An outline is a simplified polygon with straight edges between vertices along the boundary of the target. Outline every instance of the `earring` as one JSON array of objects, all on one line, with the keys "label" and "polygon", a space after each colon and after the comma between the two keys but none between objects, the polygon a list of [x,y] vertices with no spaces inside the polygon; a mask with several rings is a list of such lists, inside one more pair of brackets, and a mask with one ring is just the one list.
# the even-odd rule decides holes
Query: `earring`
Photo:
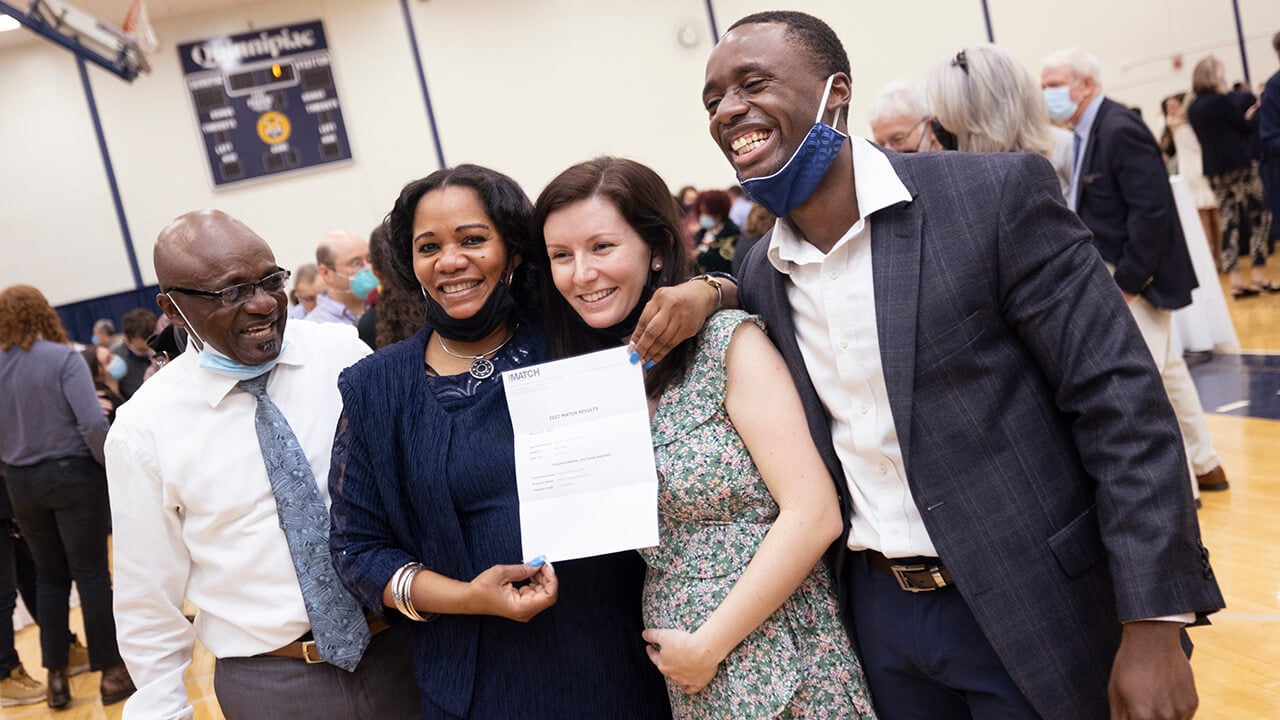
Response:
[{"label": "earring", "polygon": [[662,270],[662,262],[659,260],[655,260],[652,265],[652,270],[656,272]]}]

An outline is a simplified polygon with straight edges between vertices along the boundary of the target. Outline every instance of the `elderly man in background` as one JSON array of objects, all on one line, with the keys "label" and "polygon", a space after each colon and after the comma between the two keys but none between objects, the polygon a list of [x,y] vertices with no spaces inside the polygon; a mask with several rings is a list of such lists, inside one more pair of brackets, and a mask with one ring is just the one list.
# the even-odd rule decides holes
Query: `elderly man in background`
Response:
[{"label": "elderly man in background", "polygon": [[369,245],[367,239],[349,231],[339,230],[326,234],[316,249],[316,261],[320,278],[326,290],[317,294],[315,307],[304,318],[308,320],[324,323],[343,323],[355,326],[366,307],[365,301],[368,294],[378,283],[369,265]]},{"label": "elderly man in background", "polygon": [[1048,56],[1042,65],[1041,82],[1050,117],[1072,129],[1074,136],[1071,180],[1067,200],[1094,235],[1094,245],[1112,273],[1154,359],[1175,412],[1187,452],[1194,490],[1222,491],[1230,487],[1214,447],[1199,398],[1179,348],[1172,341],[1172,311],[1191,304],[1191,291],[1198,286],[1158,143],[1138,114],[1103,96],[1098,62],[1093,55],[1067,47]]},{"label": "elderly man in background", "polygon": [[[329,553],[328,476],[334,431],[341,409],[337,375],[370,351],[348,326],[287,323],[285,285],[289,272],[279,267],[269,246],[248,227],[220,211],[210,210],[184,214],[160,232],[154,253],[160,305],[176,326],[187,329],[194,347],[165,366],[120,411],[105,444],[115,534],[116,604],[122,652],[140,688],[125,708],[124,718],[192,718],[193,712],[183,681],[196,637],[216,656],[215,693],[227,718],[265,717],[345,720],[416,717],[419,709],[404,630],[368,621],[356,601],[337,579]],[[187,598],[199,609],[193,626],[182,614]]]},{"label": "elderly man in background", "polygon": [[107,347],[109,350],[114,351],[122,345],[124,341],[123,336],[117,333],[113,321],[107,318],[99,318],[94,324],[92,329],[93,333],[93,344]]},{"label": "elderly man in background", "polygon": [[915,152],[943,149],[935,135],[931,122],[933,118],[926,102],[924,94],[920,88],[908,82],[899,80],[887,84],[868,110],[868,121],[877,144],[898,152]]}]

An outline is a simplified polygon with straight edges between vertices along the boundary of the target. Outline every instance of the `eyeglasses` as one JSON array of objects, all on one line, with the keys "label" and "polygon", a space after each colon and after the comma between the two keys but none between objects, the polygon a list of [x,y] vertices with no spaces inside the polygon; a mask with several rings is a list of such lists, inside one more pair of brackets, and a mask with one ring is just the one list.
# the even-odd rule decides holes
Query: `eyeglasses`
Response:
[{"label": "eyeglasses", "polygon": [[965,50],[959,51],[951,62],[951,65],[960,67],[965,74],[968,75],[969,71]]},{"label": "eyeglasses", "polygon": [[216,291],[210,291],[177,287],[171,287],[164,293],[177,292],[189,295],[218,298],[224,306],[234,306],[244,303],[251,299],[259,288],[269,294],[282,291],[291,274],[289,270],[280,269],[255,282],[245,283],[232,286]]}]

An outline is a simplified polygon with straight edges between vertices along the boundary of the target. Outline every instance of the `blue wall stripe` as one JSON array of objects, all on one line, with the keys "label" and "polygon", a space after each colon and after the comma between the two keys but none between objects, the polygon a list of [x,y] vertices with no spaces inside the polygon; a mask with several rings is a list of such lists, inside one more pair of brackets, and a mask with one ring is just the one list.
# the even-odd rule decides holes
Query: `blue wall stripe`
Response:
[{"label": "blue wall stripe", "polygon": [[712,4],[712,0],[705,0],[713,40],[713,44],[717,44],[720,39],[714,9]]},{"label": "blue wall stripe", "polygon": [[420,89],[424,100],[429,124],[432,135],[438,162],[440,168],[446,167],[441,141],[430,96],[414,27],[407,0],[400,0],[403,15],[409,38],[410,47],[417,72]]},{"label": "blue wall stripe", "polygon": [[988,42],[994,44],[995,42],[991,17],[989,9],[988,0],[981,0],[982,9],[986,27]]},{"label": "blue wall stripe", "polygon": [[95,133],[115,208],[118,223],[131,269],[135,288],[142,289],[144,286],[135,250],[110,156],[87,70],[87,66],[83,57],[77,54],[77,63],[83,88],[94,127]]}]

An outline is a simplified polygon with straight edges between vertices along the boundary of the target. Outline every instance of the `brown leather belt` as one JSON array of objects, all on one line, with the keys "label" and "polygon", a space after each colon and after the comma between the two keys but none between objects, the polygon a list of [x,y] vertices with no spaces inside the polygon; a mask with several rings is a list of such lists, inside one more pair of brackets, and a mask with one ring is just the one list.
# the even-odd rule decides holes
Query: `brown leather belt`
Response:
[{"label": "brown leather belt", "polygon": [[874,550],[865,550],[863,553],[870,567],[896,579],[902,589],[909,592],[928,592],[955,585],[947,569],[938,558],[905,558],[891,559]]},{"label": "brown leather belt", "polygon": [[[260,654],[264,656],[281,657],[302,660],[309,664],[316,664],[326,662],[320,656],[313,640],[299,640],[277,649]],[[381,619],[375,617],[369,619],[369,628],[371,636],[388,629],[389,625]]]}]

